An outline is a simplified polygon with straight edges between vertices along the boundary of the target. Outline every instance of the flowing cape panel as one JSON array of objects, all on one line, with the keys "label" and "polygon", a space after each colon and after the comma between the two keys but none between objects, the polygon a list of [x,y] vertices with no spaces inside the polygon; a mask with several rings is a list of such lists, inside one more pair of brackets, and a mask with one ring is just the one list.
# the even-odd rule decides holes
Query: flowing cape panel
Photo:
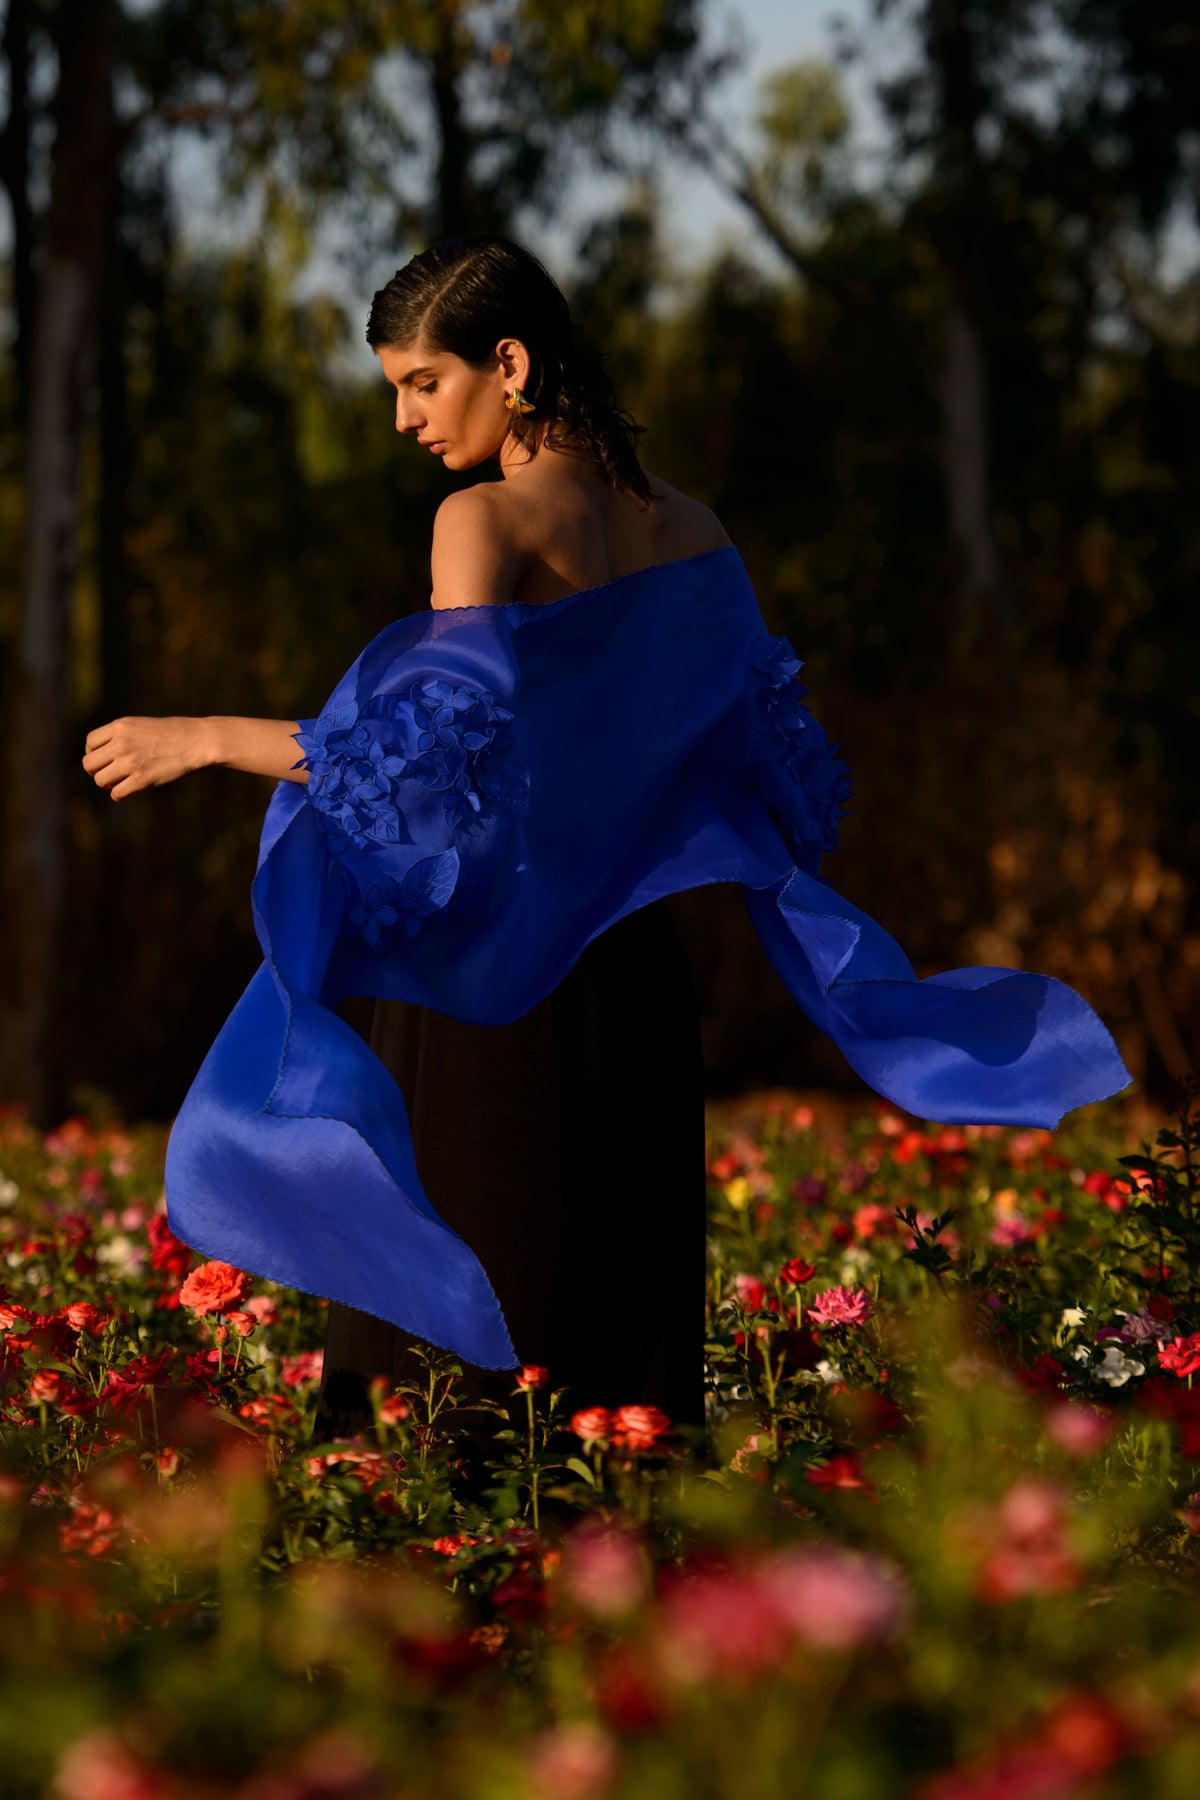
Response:
[{"label": "flowing cape panel", "polygon": [[864,1081],[892,1102],[930,1120],[1052,1126],[1071,1108],[1112,1095],[1131,1080],[1108,1031],[1080,995],[1051,977],[999,968],[956,969],[919,981],[899,945],[871,918],[840,897],[819,872],[849,792],[848,770],[803,702],[792,645],[768,632],[739,553],[730,546],[641,571],[551,604],[449,608],[396,621],[371,641],[297,740],[309,783],[279,781],[266,812],[251,898],[263,961],[210,1049],[175,1119],[164,1177],[170,1229],[203,1254],[380,1316],[484,1368],[519,1365],[499,1303],[475,1252],[439,1217],[420,1184],[402,1091],[366,1042],[332,1010],[349,994],[410,1001],[480,1025],[518,1019],[557,986],[590,942],[620,918],[662,896],[707,883],[737,882],[765,951],[804,1014],[835,1041]]}]

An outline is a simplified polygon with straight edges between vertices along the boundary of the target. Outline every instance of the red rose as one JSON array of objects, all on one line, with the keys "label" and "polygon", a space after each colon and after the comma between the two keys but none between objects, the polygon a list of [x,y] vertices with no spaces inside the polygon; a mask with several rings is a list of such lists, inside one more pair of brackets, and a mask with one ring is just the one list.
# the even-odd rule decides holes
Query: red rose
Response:
[{"label": "red rose", "polygon": [[1170,1370],[1180,1378],[1189,1376],[1200,1368],[1200,1332],[1186,1336],[1177,1336],[1170,1343],[1160,1345],[1158,1353],[1160,1366]]},{"label": "red rose", "polygon": [[863,1468],[857,1451],[835,1453],[828,1457],[824,1464],[810,1467],[805,1471],[807,1480],[815,1486],[823,1490],[840,1489],[862,1489],[873,1500],[878,1499]]},{"label": "red rose", "polygon": [[247,1295],[252,1282],[252,1276],[223,1261],[213,1260],[204,1263],[191,1272],[179,1290],[180,1302],[198,1315],[227,1312],[238,1308]]},{"label": "red rose", "polygon": [[150,1261],[153,1268],[167,1274],[183,1275],[187,1270],[191,1255],[190,1247],[174,1235],[169,1226],[165,1211],[151,1214],[144,1223],[150,1245]]}]

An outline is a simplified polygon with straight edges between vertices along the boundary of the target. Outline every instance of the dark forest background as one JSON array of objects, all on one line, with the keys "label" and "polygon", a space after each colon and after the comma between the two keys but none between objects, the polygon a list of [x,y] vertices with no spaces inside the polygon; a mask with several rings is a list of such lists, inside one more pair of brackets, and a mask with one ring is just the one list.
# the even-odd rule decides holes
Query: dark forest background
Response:
[{"label": "dark forest background", "polygon": [[[563,284],[639,421],[645,465],[714,506],[746,559],[770,628],[792,636],[816,708],[853,768],[858,792],[827,874],[901,939],[921,974],[972,961],[1036,968],[1076,984],[1108,1021],[1134,1074],[1153,1091],[1197,1051],[1200,485],[1200,28],[1193,0],[880,0],[850,59],[882,33],[898,59],[875,74],[890,142],[886,176],[864,185],[837,63],[781,67],[763,84],[753,132],[730,136],[721,17],[701,0],[141,0],[7,0],[0,49],[5,95],[0,170],[10,221],[0,379],[0,655],[3,879],[0,1098],[27,1100],[40,1124],[105,1095],[127,1114],[168,1117],[259,959],[248,900],[268,782],[212,769],[114,806],[78,766],[88,729],[123,713],[311,716],[357,650],[392,617],[427,605],[430,520],[448,477],[395,433],[389,389],[345,372],[375,289],[430,238],[462,230],[552,228],[575,244]],[[778,986],[732,888],[678,897],[704,1012],[711,1090],[850,1079]],[[671,265],[656,169],[686,157],[742,208],[747,251],[723,250],[685,281]],[[262,228],[233,249],[198,251],[172,193],[172,159],[197,136],[214,146],[226,197],[260,196]],[[336,219],[357,304],[297,288],[317,233]],[[620,178],[612,214],[573,225],[564,198],[585,166]]]}]

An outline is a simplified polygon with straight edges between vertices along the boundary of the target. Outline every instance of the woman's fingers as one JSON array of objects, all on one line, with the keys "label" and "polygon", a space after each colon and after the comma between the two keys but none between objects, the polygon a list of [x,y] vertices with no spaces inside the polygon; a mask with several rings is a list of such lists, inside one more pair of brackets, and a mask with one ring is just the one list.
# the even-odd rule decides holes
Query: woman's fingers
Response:
[{"label": "woman's fingers", "polygon": [[127,764],[113,759],[103,761],[85,758],[84,766],[99,788],[112,791],[113,797],[122,797],[115,792],[118,786],[122,786],[124,792],[133,791],[125,785],[131,772]]},{"label": "woman's fingers", "polygon": [[146,750],[154,741],[160,721],[152,719],[121,718],[95,728],[87,734],[82,766],[100,788],[109,791],[110,798],[118,800],[150,784],[153,778],[147,774],[138,775],[139,765],[146,760]]},{"label": "woman's fingers", "polygon": [[198,753],[199,733],[202,722],[193,718],[123,717],[98,727],[87,734],[82,765],[100,788],[109,790],[112,799],[122,799],[139,790],[172,782],[202,765],[203,757]]}]

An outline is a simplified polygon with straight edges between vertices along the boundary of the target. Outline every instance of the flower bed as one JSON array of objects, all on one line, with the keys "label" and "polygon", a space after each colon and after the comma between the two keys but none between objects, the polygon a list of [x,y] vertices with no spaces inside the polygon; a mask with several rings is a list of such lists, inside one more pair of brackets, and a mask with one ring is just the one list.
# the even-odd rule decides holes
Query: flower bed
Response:
[{"label": "flower bed", "polygon": [[[196,1257],[170,1235],[161,1206],[162,1132],[76,1117],[43,1138],[12,1108],[0,1114],[0,1756],[6,1794],[76,1800],[316,1800],[324,1795],[787,1800],[975,1800],[1193,1794],[1200,1779],[1200,1620],[1194,1610],[1200,1519],[1200,1261],[1193,1087],[1154,1146],[1133,1147],[1116,1102],[1074,1115],[1058,1133],[922,1126],[875,1105],[846,1118],[778,1096],[754,1129],[712,1117],[707,1357],[708,1432],[638,1404],[607,1410],[555,1389],[553,1369],[515,1372],[523,1428],[499,1418],[491,1460],[469,1480],[454,1430],[455,1359],[431,1351],[426,1381],[395,1392],[376,1383],[374,1431],[335,1443],[311,1441],[324,1303]],[[631,1268],[629,1291],[613,1297],[615,1332],[655,1305]]]}]

